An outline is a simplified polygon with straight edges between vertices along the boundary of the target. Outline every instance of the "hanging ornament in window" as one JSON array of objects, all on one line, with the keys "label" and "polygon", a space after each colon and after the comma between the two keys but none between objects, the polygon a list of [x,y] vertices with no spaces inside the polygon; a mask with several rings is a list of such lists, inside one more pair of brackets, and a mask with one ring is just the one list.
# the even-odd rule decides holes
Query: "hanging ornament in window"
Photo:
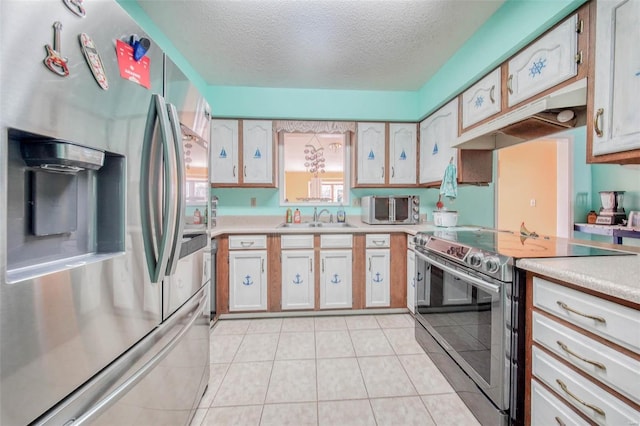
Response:
[{"label": "hanging ornament in window", "polygon": [[[305,144],[304,155],[305,153],[305,161],[304,165],[307,169],[307,171],[313,174],[317,178],[319,173],[325,173],[325,165],[324,150],[315,134],[313,136],[308,144]],[[318,144],[317,149],[313,144],[313,139],[315,139]]]}]

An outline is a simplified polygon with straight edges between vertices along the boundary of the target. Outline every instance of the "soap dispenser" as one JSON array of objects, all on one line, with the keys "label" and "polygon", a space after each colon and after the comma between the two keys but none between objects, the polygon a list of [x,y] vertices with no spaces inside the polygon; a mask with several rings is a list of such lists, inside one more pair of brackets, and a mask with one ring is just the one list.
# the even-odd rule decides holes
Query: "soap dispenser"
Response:
[{"label": "soap dispenser", "polygon": [[297,210],[297,207],[293,215],[293,222],[296,223],[301,223],[301,214],[298,208]]},{"label": "soap dispenser", "polygon": [[342,204],[340,204],[340,206],[337,212],[337,222],[340,223],[344,223],[346,220],[346,214],[344,208]]}]

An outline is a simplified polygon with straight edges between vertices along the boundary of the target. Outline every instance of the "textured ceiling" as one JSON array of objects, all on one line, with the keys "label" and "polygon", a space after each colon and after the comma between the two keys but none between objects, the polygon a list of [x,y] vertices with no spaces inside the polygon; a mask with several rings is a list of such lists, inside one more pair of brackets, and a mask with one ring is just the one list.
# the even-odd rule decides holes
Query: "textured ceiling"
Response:
[{"label": "textured ceiling", "polygon": [[298,88],[369,90],[418,90],[481,25],[503,4],[504,0],[223,0],[173,0],[167,1],[137,0],[142,8],[209,85]]}]

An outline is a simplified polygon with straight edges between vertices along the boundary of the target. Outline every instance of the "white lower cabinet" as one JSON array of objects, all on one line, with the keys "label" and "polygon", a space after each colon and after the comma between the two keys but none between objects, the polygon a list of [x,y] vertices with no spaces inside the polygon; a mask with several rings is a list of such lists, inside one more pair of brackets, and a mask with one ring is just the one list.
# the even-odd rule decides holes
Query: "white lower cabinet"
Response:
[{"label": "white lower cabinet", "polygon": [[564,425],[569,426],[590,425],[576,413],[548,391],[536,381],[532,381],[531,386],[531,408],[532,412],[531,419],[531,426],[543,426],[556,425],[560,426]]},{"label": "white lower cabinet", "polygon": [[640,413],[611,394],[604,391],[590,380],[570,369],[534,345],[532,349],[532,374],[552,389],[576,410],[581,412],[598,425],[628,425],[637,424],[640,417]]},{"label": "white lower cabinet", "polygon": [[415,313],[415,292],[416,280],[417,278],[415,272],[415,252],[412,250],[407,250],[407,307],[411,313]]},{"label": "white lower cabinet", "polygon": [[366,307],[390,307],[390,249],[366,249],[367,266],[366,273]]},{"label": "white lower cabinet", "polygon": [[266,264],[267,254],[266,250],[229,251],[229,311],[265,311],[267,308],[267,266]]},{"label": "white lower cabinet", "polygon": [[352,250],[320,250],[320,309],[352,308]]},{"label": "white lower cabinet", "polygon": [[314,309],[314,304],[315,285],[313,268],[314,260],[314,250],[283,250],[281,255],[282,257],[282,304],[281,308],[284,310],[293,309]]}]

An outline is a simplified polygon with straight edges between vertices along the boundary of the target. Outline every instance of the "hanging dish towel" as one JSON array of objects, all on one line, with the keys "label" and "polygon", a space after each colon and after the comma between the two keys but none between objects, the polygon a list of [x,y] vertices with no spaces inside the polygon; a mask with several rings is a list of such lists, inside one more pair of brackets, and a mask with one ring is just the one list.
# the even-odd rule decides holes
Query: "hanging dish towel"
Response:
[{"label": "hanging dish towel", "polygon": [[440,189],[440,193],[446,197],[453,199],[457,197],[457,170],[455,164],[451,161],[445,170]]}]

